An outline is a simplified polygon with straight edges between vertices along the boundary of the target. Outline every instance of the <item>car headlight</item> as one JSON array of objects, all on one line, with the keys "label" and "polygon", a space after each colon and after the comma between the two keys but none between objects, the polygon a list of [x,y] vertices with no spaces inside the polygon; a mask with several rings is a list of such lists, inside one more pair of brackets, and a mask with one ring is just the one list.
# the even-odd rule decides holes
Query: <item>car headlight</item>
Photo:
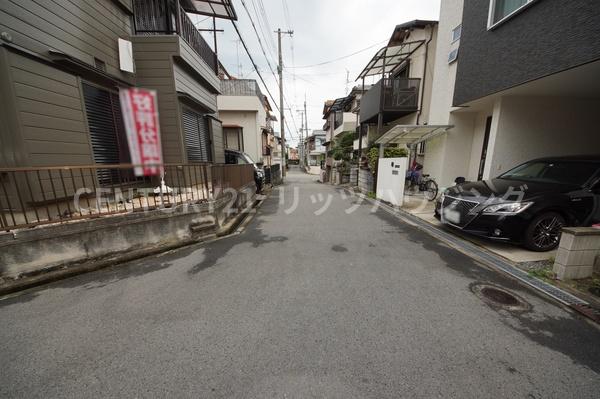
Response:
[{"label": "car headlight", "polygon": [[484,214],[492,214],[513,215],[518,214],[524,211],[534,204],[531,202],[514,202],[512,203],[503,203],[487,206],[483,211]]}]

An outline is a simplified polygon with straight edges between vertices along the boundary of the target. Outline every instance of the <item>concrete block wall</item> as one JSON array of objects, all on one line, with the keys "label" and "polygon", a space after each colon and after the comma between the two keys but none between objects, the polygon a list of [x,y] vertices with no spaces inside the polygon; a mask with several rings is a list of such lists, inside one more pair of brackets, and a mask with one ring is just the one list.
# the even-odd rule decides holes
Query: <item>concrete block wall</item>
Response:
[{"label": "concrete block wall", "polygon": [[125,257],[133,251],[142,252],[201,240],[214,235],[245,208],[254,201],[256,188],[253,183],[241,190],[235,199],[228,195],[212,202],[144,212],[136,212],[62,224],[42,226],[0,234],[0,280],[12,280],[22,277],[86,262],[100,261],[109,258],[118,263],[120,257]]},{"label": "concrete block wall", "polygon": [[350,179],[349,184],[350,182],[351,186],[356,186],[358,182],[358,175],[359,171],[358,167],[352,167],[350,173]]},{"label": "concrete block wall", "polygon": [[553,269],[559,279],[564,280],[583,279],[591,277],[594,271],[600,269],[600,229],[592,228],[564,228],[561,240]]},{"label": "concrete block wall", "polygon": [[359,174],[359,190],[363,193],[367,194],[365,193],[373,192],[374,190],[374,178],[370,170],[364,169],[360,169]]}]

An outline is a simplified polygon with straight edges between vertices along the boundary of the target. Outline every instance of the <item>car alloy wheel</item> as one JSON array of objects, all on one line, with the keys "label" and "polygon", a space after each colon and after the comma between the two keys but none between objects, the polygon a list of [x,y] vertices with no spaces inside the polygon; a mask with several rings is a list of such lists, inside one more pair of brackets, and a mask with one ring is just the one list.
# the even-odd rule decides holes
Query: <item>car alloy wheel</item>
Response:
[{"label": "car alloy wheel", "polygon": [[559,243],[562,229],[565,224],[564,218],[560,215],[556,213],[548,213],[535,218],[528,230],[528,248],[540,251],[548,251],[554,249]]}]

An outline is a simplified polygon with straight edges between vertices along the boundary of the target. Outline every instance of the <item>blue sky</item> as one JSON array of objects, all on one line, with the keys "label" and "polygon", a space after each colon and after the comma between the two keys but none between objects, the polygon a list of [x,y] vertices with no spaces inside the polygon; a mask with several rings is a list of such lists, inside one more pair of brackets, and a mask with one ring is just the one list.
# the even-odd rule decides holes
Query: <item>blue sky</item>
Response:
[{"label": "blue sky", "polygon": [[[277,28],[294,30],[293,38],[283,37],[285,99],[292,111],[286,111],[286,116],[291,132],[286,135],[293,145],[299,137],[295,129],[301,127],[301,119],[297,111],[302,108],[305,94],[307,99],[309,129],[321,129],[323,124],[321,112],[325,100],[344,96],[347,88],[359,84],[354,81],[364,66],[389,37],[397,24],[416,19],[438,19],[440,0],[291,0],[243,0],[251,14],[274,72],[277,64],[276,52],[277,38],[274,32]],[[237,35],[230,21],[218,20],[217,27],[226,31],[218,34],[219,58],[232,75],[245,78],[259,79],[241,44],[236,42]],[[278,102],[278,88],[241,0],[233,0],[238,16],[238,26],[253,57],[274,98]],[[199,27],[206,28],[212,27],[212,20],[205,20],[200,16],[193,16]],[[365,50],[351,57],[319,66],[307,67],[351,54],[364,49]],[[212,43],[212,36],[205,34],[206,38]],[[348,73],[350,82],[346,83]]]}]

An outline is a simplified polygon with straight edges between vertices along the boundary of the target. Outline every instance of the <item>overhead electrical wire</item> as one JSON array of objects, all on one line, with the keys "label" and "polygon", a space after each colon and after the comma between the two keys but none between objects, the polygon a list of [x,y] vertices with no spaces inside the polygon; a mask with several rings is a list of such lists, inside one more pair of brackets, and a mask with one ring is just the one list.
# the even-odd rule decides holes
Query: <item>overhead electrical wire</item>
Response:
[{"label": "overhead electrical wire", "polygon": [[[269,58],[266,53],[265,47],[264,46],[253,19],[247,6],[245,1],[241,0],[241,2],[250,20],[251,24],[252,27],[258,40],[260,47],[265,58],[267,62],[269,68],[271,72],[274,76],[275,78],[275,74]],[[276,81],[277,83],[277,79],[276,77]]]},{"label": "overhead electrical wire", "polygon": [[279,111],[280,111],[278,106],[263,77],[259,70],[259,69],[250,52],[243,38],[235,21],[231,20],[232,25],[233,25],[240,40],[255,70],[267,92],[272,102],[274,107]]},{"label": "overhead electrical wire", "polygon": [[[253,29],[257,38],[263,54],[266,60],[270,70],[277,84],[280,84],[274,71],[268,56],[267,57],[266,51],[255,24],[250,12],[244,0],[240,0],[250,20]],[[284,94],[284,100],[287,106],[290,110],[291,118],[297,133],[298,129],[293,114],[293,112]],[[284,121],[290,133],[291,138],[295,139],[294,135],[291,130],[289,126],[286,119],[284,117]],[[246,45],[242,40],[244,47],[248,53],[250,55]],[[256,65],[254,67],[258,74],[258,69]],[[266,87],[266,84],[263,79],[263,83]],[[262,77],[259,73],[259,75],[262,81]],[[283,112],[285,115],[285,108]],[[274,101],[273,97],[270,98]],[[238,33],[239,36],[239,30]]]},{"label": "overhead electrical wire", "polygon": [[[274,40],[271,33],[273,32],[269,23],[268,18],[262,11],[260,4],[257,8],[257,0],[251,0],[251,3],[263,37],[264,41],[269,49],[269,53],[273,60],[277,60],[277,52],[275,48]],[[258,10],[261,9],[261,11]]]},{"label": "overhead electrical wire", "polygon": [[[332,60],[326,61],[311,65],[297,66],[293,67],[294,69],[298,69],[311,68],[327,65],[333,63],[352,57],[361,53],[369,50],[389,40],[385,39],[387,40],[381,41],[370,46],[354,52],[350,54],[336,58]],[[288,69],[292,69],[293,68],[288,68]]]}]

